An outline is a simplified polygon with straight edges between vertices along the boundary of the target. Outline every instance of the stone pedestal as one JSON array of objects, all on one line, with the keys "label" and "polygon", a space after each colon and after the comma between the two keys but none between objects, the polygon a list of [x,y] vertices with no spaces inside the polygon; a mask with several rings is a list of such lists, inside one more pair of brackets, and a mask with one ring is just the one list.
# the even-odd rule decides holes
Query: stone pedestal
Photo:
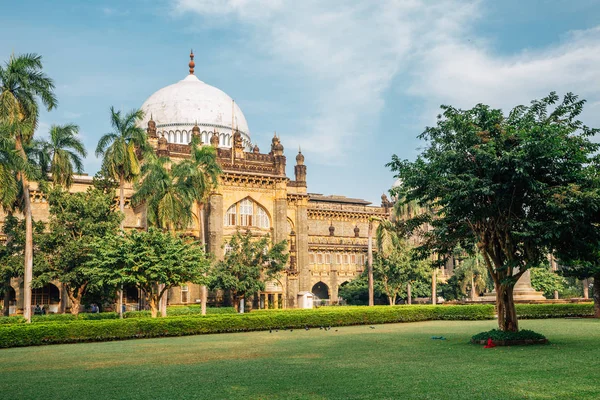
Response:
[{"label": "stone pedestal", "polygon": [[[542,292],[536,291],[531,285],[531,281],[530,272],[528,269],[521,277],[514,287],[513,295],[515,301],[533,301],[546,300]],[[481,300],[486,301],[496,301],[496,294],[495,290],[490,293],[484,294],[481,298]]]}]

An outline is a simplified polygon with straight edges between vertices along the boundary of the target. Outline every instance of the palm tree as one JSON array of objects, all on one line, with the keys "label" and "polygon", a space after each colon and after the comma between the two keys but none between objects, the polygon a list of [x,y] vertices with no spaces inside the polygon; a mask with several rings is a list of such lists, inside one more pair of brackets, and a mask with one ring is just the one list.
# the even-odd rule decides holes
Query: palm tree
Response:
[{"label": "palm tree", "polygon": [[[100,138],[96,150],[96,156],[103,156],[103,162],[102,166],[108,175],[119,182],[119,206],[120,210],[124,215],[124,191],[125,183],[134,181],[140,175],[140,162],[137,152],[137,148],[145,152],[148,148],[146,132],[136,124],[142,119],[144,114],[141,110],[133,110],[123,116],[121,111],[117,111],[111,106],[111,124],[113,128],[113,132],[106,134]],[[121,231],[124,227],[124,219],[121,223]]]},{"label": "palm tree", "polygon": [[[11,128],[11,137],[14,141],[15,148],[23,163],[27,163],[27,155],[24,148],[31,143],[35,129],[38,123],[38,98],[48,111],[57,106],[57,101],[53,92],[54,86],[53,81],[42,72],[42,63],[41,56],[34,54],[25,54],[18,56],[11,55],[8,62],[4,66],[0,66],[0,123],[8,124]],[[29,180],[31,175],[22,171],[17,173],[17,179],[21,185],[22,211],[25,217],[26,232],[24,266],[24,317],[29,323],[31,320],[31,285],[33,269],[33,229],[31,203],[29,188]]]},{"label": "palm tree", "polygon": [[59,185],[68,188],[72,185],[74,171],[78,173],[83,173],[83,168],[82,157],[86,157],[87,153],[83,144],[77,136],[79,131],[79,126],[72,124],[64,125],[52,125],[50,129],[50,137],[48,141],[45,140],[39,141],[38,145],[40,150],[40,162],[43,172],[51,172],[54,185]]},{"label": "palm tree", "polygon": [[461,290],[466,293],[468,287],[470,290],[471,301],[474,301],[479,293],[483,292],[486,288],[487,284],[487,270],[483,262],[482,256],[479,253],[462,262],[455,273],[458,275],[461,283]]},{"label": "palm tree", "polygon": [[14,207],[19,193],[19,187],[15,171],[20,170],[17,166],[21,160],[20,156],[15,149],[14,142],[10,136],[12,130],[5,124],[0,124],[0,209],[11,211]]},{"label": "palm tree", "polygon": [[[187,175],[189,169],[187,164],[179,164],[171,165],[171,160],[167,157],[156,158],[150,155],[142,168],[142,179],[140,184],[136,186],[136,191],[132,198],[132,205],[146,204],[146,212],[148,224],[166,230],[175,236],[176,230],[186,229],[192,219],[192,207],[197,195],[196,189],[190,185]],[[167,296],[166,292],[161,301],[160,307],[162,317],[166,316]]]},{"label": "palm tree", "polygon": [[[216,160],[216,151],[214,147],[210,146],[201,146],[200,137],[193,135],[191,145],[191,158],[180,163],[180,167],[183,171],[186,183],[193,190],[193,196],[196,202],[196,207],[199,223],[199,236],[203,250],[206,250],[206,243],[204,227],[204,223],[205,203],[210,192],[216,188],[218,184],[218,178],[222,171]],[[201,289],[201,311],[202,315],[206,315],[207,292],[207,288],[204,284]]]}]

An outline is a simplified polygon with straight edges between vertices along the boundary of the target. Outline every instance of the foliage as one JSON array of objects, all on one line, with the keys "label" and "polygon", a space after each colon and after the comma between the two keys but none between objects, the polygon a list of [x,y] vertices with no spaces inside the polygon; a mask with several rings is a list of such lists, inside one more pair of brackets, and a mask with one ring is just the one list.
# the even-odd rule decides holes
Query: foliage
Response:
[{"label": "foliage", "polygon": [[154,319],[138,319],[83,321],[73,321],[69,323],[17,324],[0,326],[0,347],[14,347],[49,344],[115,340],[155,337],[193,335],[200,334],[294,328],[359,325],[436,320],[481,320],[493,318],[493,305],[477,305],[475,306],[421,306],[325,307],[314,310],[287,310],[229,315],[203,316],[199,315]]},{"label": "foliage", "polygon": [[145,203],[147,212],[148,225],[171,231],[185,229],[189,224],[192,218],[192,208],[195,198],[195,191],[193,186],[186,180],[188,168],[184,168],[185,164],[173,164],[168,157],[156,158],[149,155],[141,170],[142,181],[136,187],[136,192],[132,198],[132,202],[135,206]]},{"label": "foliage", "polygon": [[449,301],[460,300],[464,298],[465,294],[462,289],[462,285],[458,278],[458,277],[455,273],[447,281],[442,283],[438,285],[438,289],[439,293],[445,301]]},{"label": "foliage", "polygon": [[56,279],[62,283],[72,304],[71,312],[77,315],[84,295],[90,291],[97,291],[101,289],[102,271],[88,265],[95,241],[108,235],[114,235],[118,230],[122,216],[114,211],[112,205],[114,196],[91,186],[86,192],[69,193],[58,187],[51,191],[48,197],[50,212],[48,230],[40,239],[40,252],[43,256],[43,262],[37,263],[37,276],[34,282],[35,286],[41,286]]},{"label": "foliage", "polygon": [[548,97],[534,101],[529,107],[517,106],[506,116],[499,110],[480,104],[469,110],[462,110],[444,105],[436,126],[427,128],[419,137],[428,141],[428,146],[414,163],[394,156],[388,165],[404,183],[395,190],[398,197],[408,202],[413,201],[432,210],[410,220],[411,226],[431,226],[430,230],[423,232],[424,242],[420,249],[423,258],[431,253],[448,254],[458,245],[466,249],[477,247],[482,254],[499,295],[498,310],[498,322],[501,330],[518,330],[513,294],[513,286],[528,268],[541,265],[550,251],[570,247],[567,222],[573,217],[573,210],[587,210],[580,196],[572,196],[579,190],[589,187],[590,178],[586,166],[591,163],[599,145],[588,139],[598,131],[589,128],[577,119],[583,109],[584,102],[569,92],[560,103],[557,94],[551,93]]},{"label": "foliage", "polygon": [[153,317],[156,316],[159,302],[167,290],[175,286],[179,286],[188,282],[203,284],[205,280],[204,274],[207,270],[210,262],[203,250],[198,244],[186,239],[151,228],[147,231],[134,231],[128,232],[123,235],[109,235],[95,240],[89,261],[85,264],[89,268],[94,268],[101,274],[103,284],[114,286],[124,284],[134,285],[144,292]]},{"label": "foliage", "polygon": [[517,332],[497,330],[498,329],[494,329],[489,331],[479,333],[473,336],[471,340],[476,341],[487,340],[490,338],[495,341],[514,340],[540,340],[545,339],[545,336],[536,332],[529,330],[521,330]]},{"label": "foliage", "polygon": [[554,291],[562,292],[565,288],[566,282],[564,278],[558,275],[550,269],[550,266],[540,266],[542,267],[531,268],[531,285],[535,290],[543,292],[546,298],[553,298]]},{"label": "foliage", "polygon": [[592,303],[568,303],[564,304],[558,303],[560,304],[517,304],[516,306],[518,318],[529,319],[555,318],[574,317],[589,317],[594,315],[594,308]]},{"label": "foliage", "polygon": [[211,272],[211,278],[210,287],[230,291],[236,310],[239,304],[239,300],[265,290],[265,282],[279,278],[288,260],[287,247],[287,241],[271,244],[270,236],[255,237],[250,230],[243,233],[237,231],[225,245],[226,253],[223,260],[216,263]]},{"label": "foliage", "polygon": [[[368,305],[368,281],[366,269],[360,276],[340,286],[338,290],[338,297],[343,299],[349,305]],[[386,304],[386,296],[383,292],[380,284],[378,281],[374,281],[374,304]]]},{"label": "foliage", "polygon": [[38,149],[39,163],[44,173],[52,173],[52,181],[55,185],[59,185],[68,188],[72,185],[74,172],[83,173],[83,168],[82,157],[86,157],[87,153],[82,142],[77,136],[79,132],[79,127],[74,124],[68,124],[64,125],[52,125],[50,129],[50,136],[49,140],[43,140],[36,142]]}]

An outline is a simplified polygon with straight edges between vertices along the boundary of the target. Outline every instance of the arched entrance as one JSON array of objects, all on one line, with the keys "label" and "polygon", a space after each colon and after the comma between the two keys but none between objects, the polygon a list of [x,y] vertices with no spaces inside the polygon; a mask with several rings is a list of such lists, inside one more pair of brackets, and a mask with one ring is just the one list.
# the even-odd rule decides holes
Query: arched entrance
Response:
[{"label": "arched entrance", "polygon": [[49,283],[39,288],[33,288],[32,290],[31,305],[35,307],[37,305],[43,306],[47,312],[53,313],[57,313],[58,311],[60,300],[60,292],[57,286],[51,283]]},{"label": "arched entrance", "polygon": [[311,290],[315,297],[321,300],[325,300],[329,299],[329,288],[325,283],[321,282],[317,282],[312,288],[312,290]]},{"label": "arched entrance", "polygon": [[[1,296],[0,301],[2,301],[2,307],[8,306],[2,309],[2,314],[6,316],[11,315],[16,313],[16,293],[13,287],[9,286],[6,290],[4,294]],[[8,303],[5,301],[8,300]]]}]

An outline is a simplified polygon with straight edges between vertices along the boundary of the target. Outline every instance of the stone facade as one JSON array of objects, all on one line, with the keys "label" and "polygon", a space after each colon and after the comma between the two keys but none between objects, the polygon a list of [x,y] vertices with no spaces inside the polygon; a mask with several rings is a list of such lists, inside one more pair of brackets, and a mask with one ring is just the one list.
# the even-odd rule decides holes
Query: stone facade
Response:
[{"label": "stone facade", "polygon": [[[238,230],[250,230],[256,235],[270,235],[274,241],[288,240],[290,257],[285,272],[272,282],[267,282],[266,291],[254,297],[254,306],[262,308],[272,307],[291,308],[297,306],[297,293],[303,291],[312,291],[324,302],[338,302],[338,287],[361,274],[366,260],[368,220],[371,216],[386,217],[389,211],[387,207],[372,206],[367,201],[339,196],[328,196],[307,193],[307,168],[304,164],[304,156],[299,152],[296,158],[294,181],[286,176],[284,148],[277,136],[273,137],[270,153],[261,153],[256,146],[249,152],[234,134],[234,148],[219,147],[216,140],[211,144],[217,149],[217,160],[223,170],[217,189],[211,193],[203,210],[195,209],[193,221],[185,233],[196,238],[206,237],[207,251],[222,259],[225,252],[224,243]],[[156,133],[156,124],[150,119],[147,129],[150,143],[158,153],[170,156],[174,163],[190,156],[190,145],[162,142]],[[144,207],[131,208],[129,200],[134,191],[130,184],[125,189],[125,229],[145,229]],[[170,290],[168,300],[170,304],[197,304],[201,297],[199,285],[190,284]],[[34,220],[48,220],[48,205],[42,193],[38,192],[34,183],[32,189]],[[37,300],[47,303],[52,311],[58,311],[68,306],[59,283],[54,283],[61,295],[59,299],[46,297]],[[92,183],[92,177],[76,176],[70,192],[85,191]],[[135,309],[143,297],[130,288],[124,296],[131,309]],[[22,282],[16,279],[13,283],[17,309],[22,308]],[[222,301],[222,293],[210,293],[209,303]],[[0,216],[1,224],[5,216]]]}]

